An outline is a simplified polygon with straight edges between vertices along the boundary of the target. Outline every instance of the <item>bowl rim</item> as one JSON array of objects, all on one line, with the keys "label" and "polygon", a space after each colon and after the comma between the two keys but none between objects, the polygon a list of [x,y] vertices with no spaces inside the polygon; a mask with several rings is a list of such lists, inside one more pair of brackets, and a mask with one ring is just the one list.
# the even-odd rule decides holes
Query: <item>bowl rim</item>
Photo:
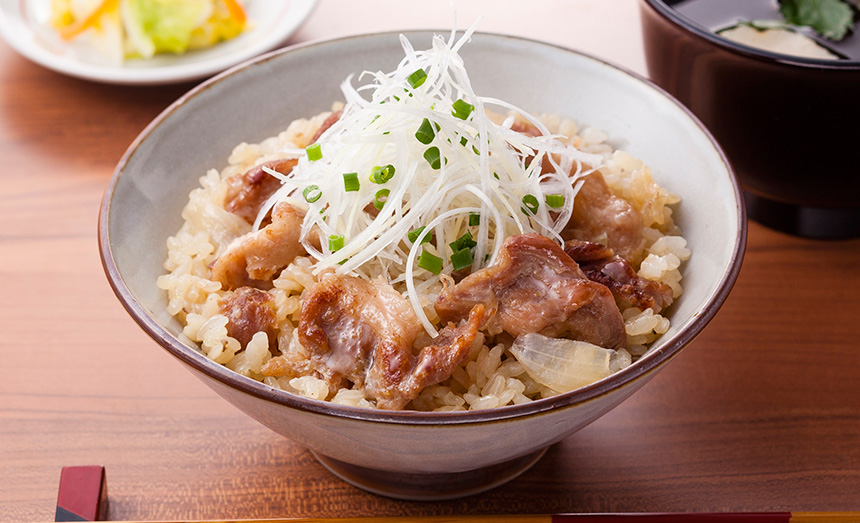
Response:
[{"label": "bowl rim", "polygon": [[112,252],[109,234],[111,204],[116,187],[134,153],[160,125],[189,100],[217,86],[220,82],[245,70],[285,56],[319,46],[335,45],[367,39],[404,35],[411,37],[451,33],[447,30],[414,30],[377,32],[311,41],[270,52],[231,68],[192,88],[162,111],[135,139],[118,162],[104,194],[99,213],[98,236],[100,258],[109,283],[120,302],[140,327],[163,348],[198,372],[244,394],[249,394],[263,400],[303,412],[361,421],[402,425],[456,425],[494,422],[530,416],[591,401],[648,375],[669,361],[697,336],[721,308],[740,272],[747,238],[746,211],[738,179],[724,152],[711,134],[698,118],[667,92],[649,80],[621,66],[615,65],[589,54],[562,46],[533,39],[490,32],[477,32],[472,36],[519,42],[530,46],[549,47],[575,54],[627,75],[667,98],[690,118],[711,143],[727,170],[735,197],[738,228],[729,262],[706,307],[692,318],[687,328],[651,352],[648,357],[599,381],[576,390],[524,404],[506,406],[476,411],[432,412],[399,410],[392,411],[346,406],[308,398],[279,390],[236,373],[183,343],[164,328],[137,302],[122,278]]},{"label": "bowl rim", "polygon": [[710,43],[722,49],[737,55],[762,62],[779,66],[832,71],[851,71],[860,70],[860,59],[849,59],[831,60],[802,57],[768,51],[744,45],[719,36],[715,33],[696,23],[681,14],[664,0],[640,0],[640,4],[646,5],[652,9],[665,20],[684,31]]}]

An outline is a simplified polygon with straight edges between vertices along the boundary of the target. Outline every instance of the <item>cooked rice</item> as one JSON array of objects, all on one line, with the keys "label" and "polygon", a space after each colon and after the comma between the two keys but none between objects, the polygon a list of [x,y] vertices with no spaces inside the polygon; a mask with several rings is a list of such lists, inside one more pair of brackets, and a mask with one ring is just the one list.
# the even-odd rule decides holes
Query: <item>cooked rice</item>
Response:
[{"label": "cooked rice", "polygon": [[[233,291],[222,291],[220,283],[210,280],[208,268],[232,240],[250,231],[251,225],[224,209],[227,179],[264,162],[285,157],[284,150],[306,147],[316,130],[330,113],[324,113],[309,119],[297,120],[281,133],[258,144],[241,144],[234,149],[223,171],[211,170],[200,179],[200,187],[192,191],[182,215],[185,222],[179,231],[167,241],[168,256],[164,266],[168,273],[157,279],[158,287],[168,292],[168,311],[185,323],[184,334],[199,345],[199,350],[209,358],[243,375],[272,387],[311,398],[358,407],[375,407],[361,391],[348,389],[330,390],[325,381],[312,376],[289,378],[264,377],[260,372],[262,365],[271,357],[265,332],[257,332],[243,350],[237,340],[227,335],[227,317],[219,313],[220,302]],[[592,128],[579,129],[575,122],[552,115],[543,115],[542,119],[551,132],[570,137],[569,141],[583,151],[602,155],[606,161],[600,171],[614,194],[629,201],[641,212],[645,225],[646,248],[638,268],[639,276],[669,284],[676,299],[682,292],[680,266],[691,254],[673,221],[671,205],[679,202],[678,198],[654,182],[649,168],[626,152],[613,150],[604,131]],[[427,411],[477,410],[524,403],[558,393],[535,382],[504,344],[487,345],[479,332],[467,361],[442,383],[425,388],[406,408]],[[301,293],[314,282],[311,257],[299,257],[276,277],[270,294],[274,297],[278,327],[277,345],[281,354],[303,352],[296,330],[301,309]],[[669,329],[670,320],[649,310],[632,308],[622,311],[629,348],[617,351],[609,364],[612,371],[621,370],[643,355],[650,344]],[[422,305],[430,320],[437,319],[432,304],[438,289],[429,289]],[[427,344],[430,338],[420,336],[415,345]]]}]

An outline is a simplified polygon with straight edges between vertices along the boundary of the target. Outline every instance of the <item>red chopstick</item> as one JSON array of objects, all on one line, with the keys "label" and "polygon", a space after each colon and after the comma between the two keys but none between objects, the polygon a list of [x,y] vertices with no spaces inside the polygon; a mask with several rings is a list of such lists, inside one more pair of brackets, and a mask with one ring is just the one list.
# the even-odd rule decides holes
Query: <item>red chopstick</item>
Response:
[{"label": "red chopstick", "polygon": [[62,468],[61,474],[54,521],[100,521],[107,518],[107,490],[105,478],[105,469],[101,466],[74,466]]}]

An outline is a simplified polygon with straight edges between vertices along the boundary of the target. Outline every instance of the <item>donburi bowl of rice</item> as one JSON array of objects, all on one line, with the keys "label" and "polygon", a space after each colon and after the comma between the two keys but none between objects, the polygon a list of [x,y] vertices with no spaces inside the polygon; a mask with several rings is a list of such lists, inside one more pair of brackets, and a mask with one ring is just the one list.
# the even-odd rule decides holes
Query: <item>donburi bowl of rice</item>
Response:
[{"label": "donburi bowl of rice", "polygon": [[697,119],[663,91],[634,74],[590,56],[536,41],[488,33],[419,31],[356,36],[298,46],[266,55],[201,84],[174,103],[143,131],[122,158],[106,191],[100,215],[99,242],[105,273],[124,308],[152,338],[218,394],[263,425],[308,448],[333,474],[372,492],[405,499],[445,499],[480,492],[513,479],[537,461],[549,447],[600,417],[643,386],[705,327],[727,297],[740,269],[746,238],[745,213],[735,176],[718,145]]}]

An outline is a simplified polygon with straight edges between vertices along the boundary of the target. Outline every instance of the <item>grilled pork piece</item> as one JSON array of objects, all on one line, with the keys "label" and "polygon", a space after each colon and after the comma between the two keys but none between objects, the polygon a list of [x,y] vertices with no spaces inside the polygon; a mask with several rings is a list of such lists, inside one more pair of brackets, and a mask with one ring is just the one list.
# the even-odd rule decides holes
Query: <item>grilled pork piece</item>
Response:
[{"label": "grilled pork piece", "polygon": [[476,306],[462,326],[450,325],[444,328],[430,345],[413,354],[413,344],[422,327],[410,304],[388,284],[380,281],[371,282],[356,277],[327,274],[315,285],[307,289],[303,299],[297,335],[305,354],[289,354],[269,360],[262,372],[268,375],[299,375],[311,371],[328,383],[331,390],[351,384],[361,389],[383,409],[400,409],[417,396],[423,388],[446,379],[467,357],[483,319],[483,306]]},{"label": "grilled pork piece", "polygon": [[625,347],[626,337],[622,317],[609,289],[603,285],[589,280],[576,263],[553,240],[537,234],[522,234],[507,238],[494,265],[474,272],[455,285],[443,289],[435,303],[436,312],[443,321],[461,321],[478,304],[485,304],[489,318],[486,328],[491,335],[505,332],[515,337],[525,333],[538,333],[552,337],[566,337],[589,342],[607,348]]},{"label": "grilled pork piece", "polygon": [[249,224],[253,224],[264,203],[282,186],[280,180],[263,170],[264,166],[286,175],[290,173],[297,163],[296,159],[285,159],[266,162],[252,168],[240,175],[233,176],[227,181],[228,187],[224,205],[225,209],[245,219]]},{"label": "grilled pork piece", "polygon": [[612,194],[602,175],[597,170],[584,177],[584,182],[575,199],[571,218],[562,234],[565,240],[576,239],[604,243],[618,255],[631,262],[638,262],[645,244],[643,233],[644,224],[640,212],[627,201]]},{"label": "grilled pork piece", "polygon": [[441,329],[430,345],[421,349],[416,358],[404,347],[381,344],[376,348],[373,355],[374,363],[367,373],[366,389],[376,398],[378,407],[385,409],[400,409],[417,396],[426,387],[443,381],[453,374],[454,369],[467,359],[480,326],[484,321],[484,306],[479,304],[471,310],[467,322],[458,326],[452,323]]},{"label": "grilled pork piece", "polygon": [[581,269],[590,280],[600,283],[608,287],[620,308],[624,309],[633,306],[640,309],[651,308],[655,313],[659,313],[673,302],[673,291],[667,284],[640,277],[628,261],[614,254],[612,250],[600,244],[579,240],[570,240],[565,243],[564,250],[571,258],[579,264]]},{"label": "grilled pork piece", "polygon": [[261,288],[271,288],[271,278],[290,263],[296,257],[306,252],[299,240],[304,213],[287,203],[281,202],[274,207],[270,224],[260,230],[251,232],[234,240],[213,263],[211,269],[211,278],[221,283],[224,289],[235,289],[246,286]]},{"label": "grilled pork piece", "polygon": [[223,300],[219,311],[228,318],[227,329],[228,335],[236,339],[244,348],[256,332],[265,332],[270,342],[270,348],[274,345],[277,319],[274,299],[268,292],[250,287],[240,287],[234,293]]}]

